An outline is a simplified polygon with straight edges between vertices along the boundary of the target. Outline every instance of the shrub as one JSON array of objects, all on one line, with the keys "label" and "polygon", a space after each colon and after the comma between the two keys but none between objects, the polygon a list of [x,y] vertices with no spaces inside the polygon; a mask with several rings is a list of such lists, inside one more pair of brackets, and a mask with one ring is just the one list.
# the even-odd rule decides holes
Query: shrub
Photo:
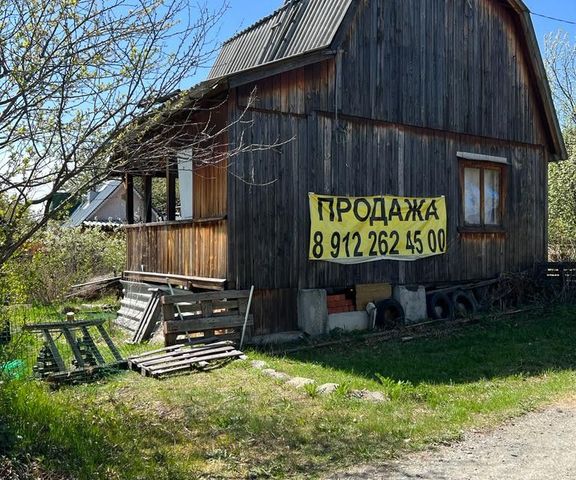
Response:
[{"label": "shrub", "polygon": [[93,277],[121,271],[125,264],[126,241],[124,232],[108,233],[94,229],[85,230],[65,228],[52,224],[29,242],[19,255],[9,260],[2,268],[2,280],[0,284],[0,292],[13,303],[23,303],[27,302],[47,304],[62,298],[72,285],[84,282]]}]

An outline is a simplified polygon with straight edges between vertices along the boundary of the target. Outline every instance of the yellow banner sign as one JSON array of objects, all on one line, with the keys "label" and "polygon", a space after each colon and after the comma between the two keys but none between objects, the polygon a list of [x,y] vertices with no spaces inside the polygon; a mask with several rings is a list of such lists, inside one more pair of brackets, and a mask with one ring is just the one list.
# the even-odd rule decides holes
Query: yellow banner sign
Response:
[{"label": "yellow banner sign", "polygon": [[344,197],[321,195],[309,193],[311,224],[309,259],[345,263],[362,263],[385,259],[400,260],[413,260],[446,253],[447,248],[446,205],[444,197],[430,198],[422,198],[387,196],[361,197]]}]

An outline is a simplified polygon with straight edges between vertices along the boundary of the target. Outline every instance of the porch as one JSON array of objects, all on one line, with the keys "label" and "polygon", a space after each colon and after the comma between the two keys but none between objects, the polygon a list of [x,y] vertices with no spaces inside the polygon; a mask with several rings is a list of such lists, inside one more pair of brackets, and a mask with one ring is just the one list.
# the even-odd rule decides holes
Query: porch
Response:
[{"label": "porch", "polygon": [[220,217],[140,224],[126,225],[127,243],[127,270],[135,272],[152,272],[195,277],[203,277],[217,279],[227,279],[227,262],[228,256],[227,247],[227,221],[225,216]]}]

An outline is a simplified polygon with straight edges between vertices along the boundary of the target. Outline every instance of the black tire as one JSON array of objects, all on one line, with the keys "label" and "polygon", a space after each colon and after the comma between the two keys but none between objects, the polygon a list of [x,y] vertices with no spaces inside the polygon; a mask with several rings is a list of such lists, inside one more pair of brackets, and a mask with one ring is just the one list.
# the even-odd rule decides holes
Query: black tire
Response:
[{"label": "black tire", "polygon": [[428,315],[431,319],[438,320],[448,320],[453,318],[454,314],[454,308],[453,303],[449,297],[444,293],[431,293],[427,298],[427,307]]},{"label": "black tire", "polygon": [[451,298],[453,306],[454,314],[457,317],[461,318],[466,317],[470,317],[476,314],[478,310],[478,304],[473,294],[470,292],[462,290],[457,290],[452,293]]},{"label": "black tire", "polygon": [[376,303],[376,308],[375,329],[391,329],[403,325],[405,316],[404,310],[400,303],[394,299],[391,298],[383,300]]}]

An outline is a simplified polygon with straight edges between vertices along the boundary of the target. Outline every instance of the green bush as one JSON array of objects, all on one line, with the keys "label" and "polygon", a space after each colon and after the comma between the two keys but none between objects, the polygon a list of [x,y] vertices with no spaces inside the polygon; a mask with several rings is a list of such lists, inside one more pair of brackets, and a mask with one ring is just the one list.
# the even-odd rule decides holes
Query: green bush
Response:
[{"label": "green bush", "polygon": [[52,224],[32,239],[20,253],[8,261],[2,268],[2,278],[0,284],[0,293],[12,303],[36,303],[47,304],[62,298],[72,285],[84,282],[93,277],[122,271],[125,264],[126,241],[124,232],[107,233],[96,229],[85,230],[65,228]]}]

